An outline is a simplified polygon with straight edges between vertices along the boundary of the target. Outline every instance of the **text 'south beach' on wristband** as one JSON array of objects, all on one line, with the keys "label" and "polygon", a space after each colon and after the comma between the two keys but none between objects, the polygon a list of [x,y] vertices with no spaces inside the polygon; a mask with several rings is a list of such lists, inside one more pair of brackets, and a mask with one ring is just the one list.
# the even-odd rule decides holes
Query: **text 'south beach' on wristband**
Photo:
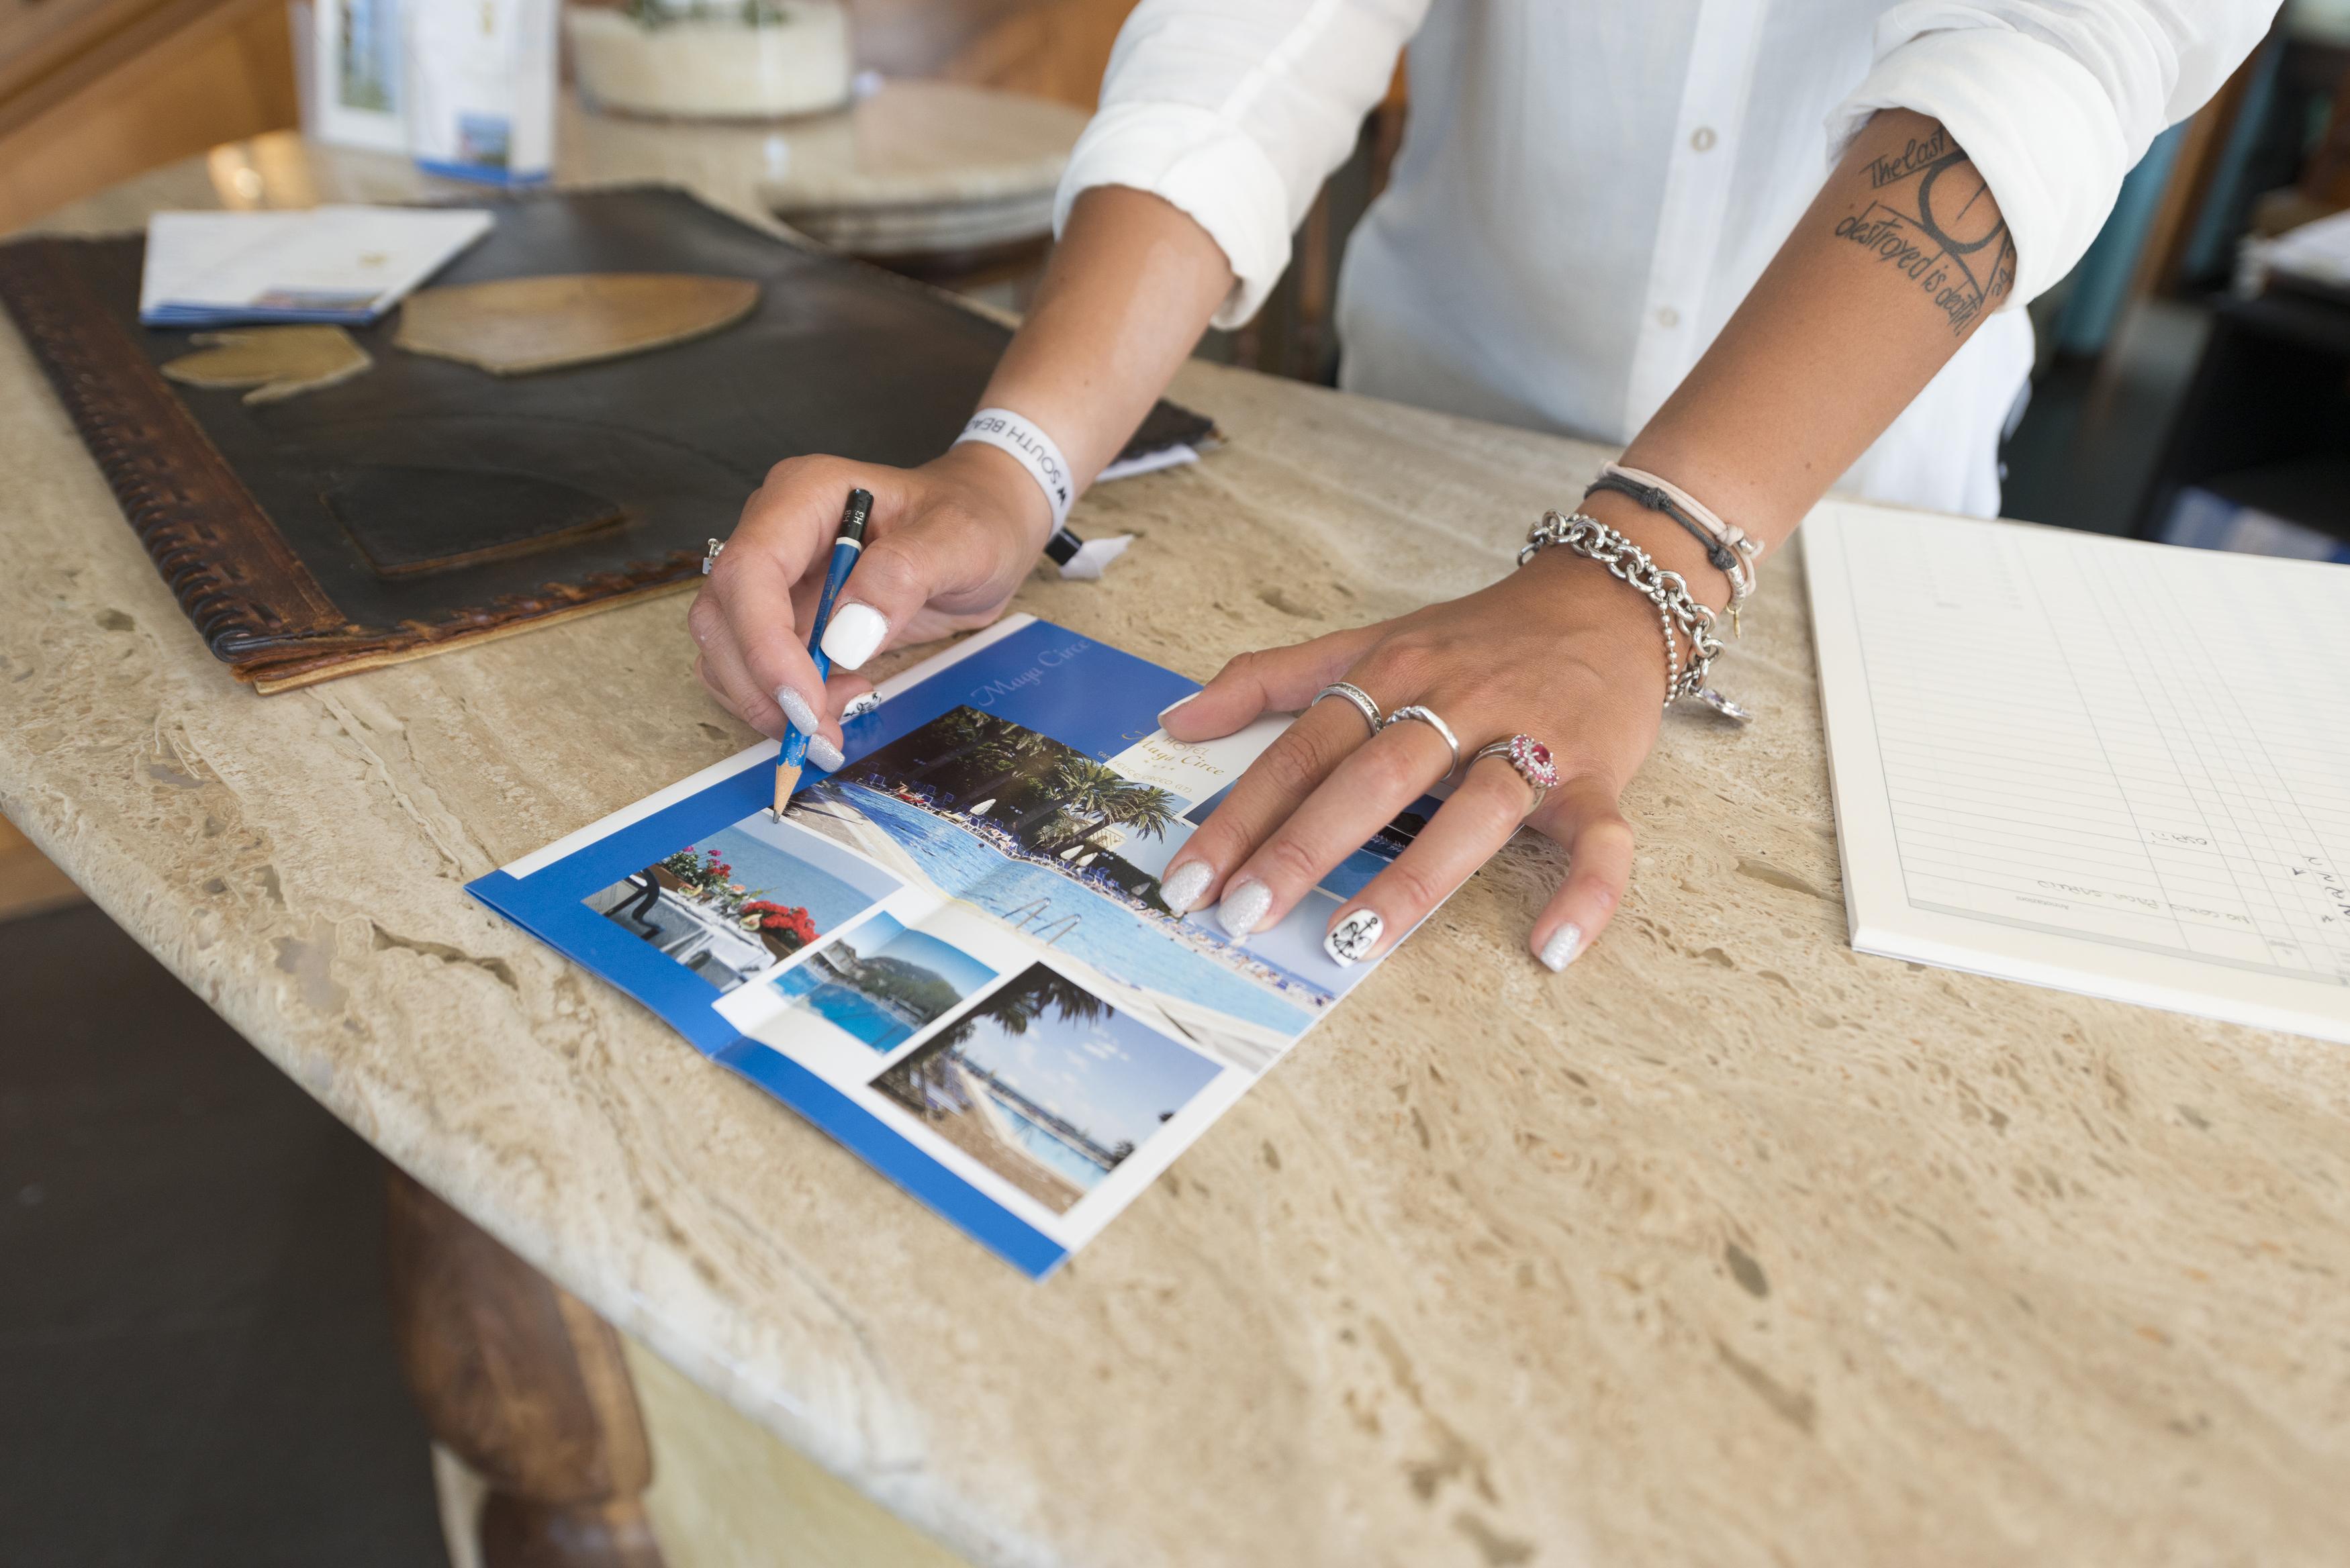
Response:
[{"label": "text 'south beach' on wristband", "polygon": [[1061,534],[1074,499],[1074,484],[1068,462],[1050,436],[1017,413],[1003,408],[982,409],[971,418],[954,444],[974,441],[991,445],[1012,455],[1029,470],[1049,502],[1054,534]]}]

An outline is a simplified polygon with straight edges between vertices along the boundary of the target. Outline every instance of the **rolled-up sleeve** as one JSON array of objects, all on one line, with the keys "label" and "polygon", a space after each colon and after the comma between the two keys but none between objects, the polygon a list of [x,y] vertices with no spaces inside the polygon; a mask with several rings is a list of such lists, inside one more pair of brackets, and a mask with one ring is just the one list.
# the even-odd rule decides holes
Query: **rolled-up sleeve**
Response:
[{"label": "rolled-up sleeve", "polygon": [[1077,194],[1097,185],[1125,185],[1159,195],[1197,221],[1223,250],[1238,281],[1214,319],[1217,327],[1238,327],[1255,314],[1289,261],[1291,237],[1323,182],[1352,151],[1363,119],[1386,89],[1403,46],[1423,20],[1430,0],[1142,0],[1119,34],[1105,78],[1099,110],[1074,149],[1055,199],[1055,233],[1062,232]]},{"label": "rolled-up sleeve", "polygon": [[1893,107],[1938,119],[1972,161],[1998,202],[2017,250],[2017,278],[2008,306],[2021,306],[2062,278],[2080,259],[2113,206],[2124,177],[2159,132],[2205,104],[2262,38],[2280,0],[1910,0],[1887,11],[1877,25],[1875,67],[1829,119],[1831,155],[1837,156],[1873,112]]}]

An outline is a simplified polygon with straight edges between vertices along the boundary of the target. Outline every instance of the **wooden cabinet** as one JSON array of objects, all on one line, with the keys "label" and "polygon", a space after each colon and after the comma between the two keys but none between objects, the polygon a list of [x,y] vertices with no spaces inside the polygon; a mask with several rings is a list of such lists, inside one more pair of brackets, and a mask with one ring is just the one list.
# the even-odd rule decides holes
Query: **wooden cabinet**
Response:
[{"label": "wooden cabinet", "polygon": [[146,170],[217,143],[293,125],[298,117],[285,0],[0,0],[0,231],[15,228],[53,208]]},{"label": "wooden cabinet", "polygon": [[157,8],[157,0],[0,0],[0,102],[88,47],[94,38],[119,28],[133,14]]}]

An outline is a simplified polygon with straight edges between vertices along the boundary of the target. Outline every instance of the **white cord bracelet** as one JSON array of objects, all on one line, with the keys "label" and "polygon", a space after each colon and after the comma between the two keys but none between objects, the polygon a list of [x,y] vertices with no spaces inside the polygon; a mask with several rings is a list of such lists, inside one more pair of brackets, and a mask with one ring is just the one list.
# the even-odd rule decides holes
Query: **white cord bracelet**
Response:
[{"label": "white cord bracelet", "polygon": [[1622,482],[1644,505],[1669,515],[1692,531],[1711,537],[1710,558],[1729,581],[1731,591],[1730,609],[1735,629],[1744,603],[1756,586],[1754,560],[1762,545],[1735,525],[1731,524],[1686,491],[1658,475],[1611,462],[1601,469],[1601,486],[1610,480]]}]

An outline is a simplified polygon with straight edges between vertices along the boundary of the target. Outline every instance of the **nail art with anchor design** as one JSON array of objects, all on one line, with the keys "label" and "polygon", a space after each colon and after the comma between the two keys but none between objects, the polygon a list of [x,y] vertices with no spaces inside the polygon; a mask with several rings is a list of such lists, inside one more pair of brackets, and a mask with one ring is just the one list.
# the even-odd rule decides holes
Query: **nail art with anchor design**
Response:
[{"label": "nail art with anchor design", "polygon": [[1367,957],[1377,945],[1383,931],[1383,920],[1376,911],[1368,909],[1358,909],[1344,916],[1326,935],[1325,947],[1331,959],[1341,966],[1349,966]]}]

